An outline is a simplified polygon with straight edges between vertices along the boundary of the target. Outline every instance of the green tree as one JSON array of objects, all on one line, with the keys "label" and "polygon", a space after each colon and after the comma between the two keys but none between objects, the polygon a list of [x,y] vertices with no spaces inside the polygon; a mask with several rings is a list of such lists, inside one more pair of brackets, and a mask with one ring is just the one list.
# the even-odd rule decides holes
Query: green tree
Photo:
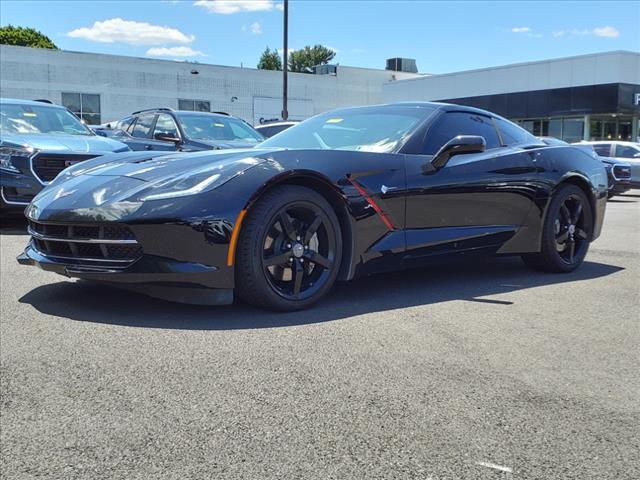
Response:
[{"label": "green tree", "polygon": [[282,61],[277,51],[278,50],[271,50],[267,47],[261,56],[259,62],[257,66],[258,69],[271,70],[282,70],[283,66]]},{"label": "green tree", "polygon": [[11,25],[8,25],[4,27],[0,27],[0,44],[23,46],[38,48],[57,49],[57,46],[46,36],[40,32],[32,28],[24,27],[15,27]]},{"label": "green tree", "polygon": [[291,72],[312,73],[312,67],[329,63],[335,57],[336,53],[335,51],[327,47],[320,45],[312,46],[306,46],[302,49],[293,51],[289,54],[289,68]]}]

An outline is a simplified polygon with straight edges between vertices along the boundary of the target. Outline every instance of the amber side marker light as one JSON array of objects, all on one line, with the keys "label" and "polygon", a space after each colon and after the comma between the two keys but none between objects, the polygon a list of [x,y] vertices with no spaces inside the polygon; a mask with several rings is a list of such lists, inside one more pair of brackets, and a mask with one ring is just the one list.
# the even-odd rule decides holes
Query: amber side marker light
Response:
[{"label": "amber side marker light", "polygon": [[349,178],[348,180],[365,199],[378,215],[384,223],[389,230],[392,231],[396,229],[392,222],[388,216],[377,204],[370,195],[366,192],[364,188],[357,183],[354,179]]},{"label": "amber side marker light", "polygon": [[234,226],[230,240],[228,253],[227,258],[227,266],[233,266],[235,258],[235,252],[239,234],[242,222],[247,212],[244,208],[239,213]]}]

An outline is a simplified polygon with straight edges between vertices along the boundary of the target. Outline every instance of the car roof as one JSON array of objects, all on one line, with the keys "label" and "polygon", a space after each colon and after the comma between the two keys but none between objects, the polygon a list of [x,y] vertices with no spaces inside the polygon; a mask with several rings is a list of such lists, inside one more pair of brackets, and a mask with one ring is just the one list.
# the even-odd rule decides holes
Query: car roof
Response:
[{"label": "car roof", "polygon": [[202,115],[203,114],[210,115],[221,118],[238,118],[236,117],[231,115],[219,113],[210,112],[202,111],[180,110],[173,110],[172,112],[177,114],[186,115],[193,115],[198,114]]},{"label": "car roof", "polygon": [[39,101],[18,99],[6,98],[0,98],[0,103],[5,104],[21,105],[32,106],[38,106],[42,107],[43,106],[53,108],[66,108],[56,104]]},{"label": "car roof", "polygon": [[417,101],[403,101],[376,105],[349,107],[345,107],[334,110],[337,111],[345,111],[362,109],[375,110],[395,109],[399,107],[404,107],[416,109],[422,108],[431,111],[445,111],[449,112],[456,111],[460,111],[480,114],[500,118],[504,118],[492,112],[473,107],[462,105],[439,102]]},{"label": "car roof", "polygon": [[280,121],[278,122],[271,122],[257,125],[253,128],[259,129],[260,128],[275,126],[288,125],[294,125],[301,122],[297,121]]},{"label": "car roof", "polygon": [[618,140],[604,140],[600,141],[585,141],[581,143],[594,144],[618,144],[632,146],[639,146],[639,144],[635,142]]},{"label": "car roof", "polygon": [[159,107],[153,108],[139,110],[125,116],[123,119],[145,114],[154,114],[165,113],[169,114],[192,115],[200,115],[204,114],[207,115],[211,115],[217,118],[239,118],[232,115],[222,113],[201,111],[181,110],[177,110],[169,108],[163,107]]}]

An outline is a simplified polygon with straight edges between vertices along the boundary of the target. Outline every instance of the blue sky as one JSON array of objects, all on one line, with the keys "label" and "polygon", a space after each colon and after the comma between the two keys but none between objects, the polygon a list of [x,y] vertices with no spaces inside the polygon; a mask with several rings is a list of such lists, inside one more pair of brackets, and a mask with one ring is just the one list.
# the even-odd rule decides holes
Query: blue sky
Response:
[{"label": "blue sky", "polygon": [[[560,2],[468,2],[291,0],[290,5],[290,48],[320,43],[337,50],[336,62],[352,66],[384,68],[385,58],[397,56],[416,58],[420,72],[439,73],[619,49],[640,51],[640,2],[592,2],[582,1]],[[282,21],[281,0],[173,1],[169,0],[121,1],[33,1],[1,0],[0,5],[0,23],[34,27],[47,35],[62,49],[159,58],[193,60],[213,64],[254,67],[265,47],[280,48],[282,41]]]}]

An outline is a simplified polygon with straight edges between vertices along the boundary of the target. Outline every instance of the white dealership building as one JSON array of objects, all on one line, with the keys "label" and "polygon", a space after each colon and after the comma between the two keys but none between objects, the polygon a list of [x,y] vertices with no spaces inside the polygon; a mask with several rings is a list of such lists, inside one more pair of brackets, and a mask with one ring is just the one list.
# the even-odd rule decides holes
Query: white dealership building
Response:
[{"label": "white dealership building", "polygon": [[[616,51],[429,76],[392,70],[356,68],[338,65],[322,67],[316,74],[289,74],[289,116],[293,119],[302,119],[338,107],[398,101],[428,100],[467,104],[490,110],[516,121],[535,134],[553,136],[571,141],[583,139],[612,139],[635,140],[639,137],[640,97],[640,52]],[[136,110],[157,107],[228,112],[254,124],[279,118],[282,106],[282,73],[255,69],[121,56],[40,49],[2,45],[0,49],[0,96],[25,99],[47,99],[66,106],[90,123],[103,123],[119,119]]]},{"label": "white dealership building", "polygon": [[[2,45],[0,49],[0,96],[6,98],[33,99],[47,99],[66,106],[90,123],[104,123],[119,119],[136,110],[159,107],[228,112],[254,124],[267,119],[278,119],[282,110],[282,72],[205,64],[57,50],[39,49]],[[337,66],[325,74],[289,73],[289,118],[300,120],[331,109],[346,106],[383,103],[382,85],[388,82],[417,76],[413,73]]]}]

